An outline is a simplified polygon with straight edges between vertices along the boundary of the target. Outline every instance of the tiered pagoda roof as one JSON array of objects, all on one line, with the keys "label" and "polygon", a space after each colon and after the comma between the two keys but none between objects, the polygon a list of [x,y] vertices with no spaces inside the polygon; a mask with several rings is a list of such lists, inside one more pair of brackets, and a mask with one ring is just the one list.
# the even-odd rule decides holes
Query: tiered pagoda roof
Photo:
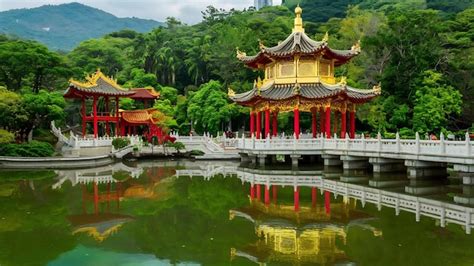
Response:
[{"label": "tiered pagoda roof", "polygon": [[64,97],[69,98],[81,98],[85,96],[99,96],[128,97],[136,93],[123,88],[117,84],[116,80],[106,76],[99,69],[91,76],[87,76],[85,82],[82,82],[71,79],[69,86],[64,95]]},{"label": "tiered pagoda roof", "polygon": [[159,121],[157,119],[153,117],[155,114],[159,113],[159,111],[155,109],[151,108],[150,109],[140,110],[121,110],[121,116],[123,120],[131,124],[148,124],[150,123],[155,124]]},{"label": "tiered pagoda roof", "polygon": [[262,65],[270,63],[276,59],[282,59],[292,57],[297,54],[301,56],[312,56],[321,55],[325,59],[335,59],[335,66],[341,66],[360,53],[360,48],[359,44],[354,45],[350,50],[339,50],[333,49],[328,46],[328,40],[327,36],[321,41],[314,41],[303,32],[293,32],[286,40],[285,40],[276,46],[268,48],[261,43],[260,44],[260,52],[253,56],[247,56],[245,53],[238,51],[237,58],[251,68],[259,68],[259,65]]},{"label": "tiered pagoda roof", "polygon": [[155,91],[154,89],[150,87],[151,88],[134,88],[131,90],[135,93],[131,96],[129,98],[137,100],[152,100],[157,99],[160,97],[160,93]]},{"label": "tiered pagoda roof", "polygon": [[380,94],[380,87],[376,86],[371,90],[363,90],[354,88],[347,85],[343,82],[333,85],[320,82],[318,83],[296,84],[280,84],[270,83],[265,85],[260,88],[256,85],[252,90],[239,94],[229,93],[230,98],[234,101],[245,106],[250,106],[259,101],[259,100],[268,101],[274,101],[285,100],[298,97],[304,99],[311,100],[343,97],[343,99],[349,99],[354,103],[364,103]]}]

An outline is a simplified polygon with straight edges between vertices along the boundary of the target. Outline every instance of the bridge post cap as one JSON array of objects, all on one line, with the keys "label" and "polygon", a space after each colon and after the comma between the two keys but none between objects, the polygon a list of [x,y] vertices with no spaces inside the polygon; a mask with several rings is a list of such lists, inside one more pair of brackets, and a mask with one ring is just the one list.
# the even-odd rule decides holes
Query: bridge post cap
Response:
[{"label": "bridge post cap", "polygon": [[420,140],[420,137],[418,132],[415,133],[415,138],[416,140]]},{"label": "bridge post cap", "polygon": [[397,130],[395,137],[396,135],[396,139],[399,140],[400,139],[400,135],[398,131]]}]

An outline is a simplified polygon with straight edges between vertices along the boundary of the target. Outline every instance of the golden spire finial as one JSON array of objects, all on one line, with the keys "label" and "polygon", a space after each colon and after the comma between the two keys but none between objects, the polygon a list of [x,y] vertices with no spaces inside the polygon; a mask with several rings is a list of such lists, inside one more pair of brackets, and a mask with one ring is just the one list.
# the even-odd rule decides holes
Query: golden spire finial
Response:
[{"label": "golden spire finial", "polygon": [[298,4],[296,8],[295,9],[295,14],[296,16],[294,20],[294,25],[293,32],[304,32],[302,16],[302,9]]},{"label": "golden spire finial", "polygon": [[326,32],[322,40],[324,42],[328,42],[329,38],[329,35],[327,31]]}]

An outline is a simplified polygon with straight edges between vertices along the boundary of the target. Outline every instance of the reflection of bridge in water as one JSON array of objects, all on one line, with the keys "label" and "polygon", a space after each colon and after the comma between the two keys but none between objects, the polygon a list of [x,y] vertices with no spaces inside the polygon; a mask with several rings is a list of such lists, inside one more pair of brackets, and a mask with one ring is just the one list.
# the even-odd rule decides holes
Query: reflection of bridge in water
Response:
[{"label": "reflection of bridge in water", "polygon": [[440,226],[443,227],[448,223],[452,223],[461,225],[465,228],[465,232],[469,235],[474,225],[474,208],[459,205],[452,203],[410,195],[399,193],[361,185],[342,182],[338,180],[333,180],[322,177],[322,172],[287,171],[267,170],[266,171],[230,166],[218,167],[209,165],[192,169],[182,170],[176,170],[177,176],[203,177],[209,179],[216,174],[231,175],[235,175],[244,182],[250,183],[250,197],[260,199],[262,187],[264,191],[264,197],[263,201],[266,205],[270,205],[270,188],[276,195],[278,186],[292,186],[294,189],[294,203],[293,210],[297,212],[301,209],[299,204],[300,192],[299,188],[304,187],[312,188],[312,198],[315,198],[316,189],[325,194],[326,206],[326,211],[330,211],[330,192],[336,198],[340,195],[360,201],[363,207],[368,202],[376,205],[380,211],[383,205],[394,209],[397,216],[401,210],[414,213],[416,221],[419,221],[421,216],[431,217],[440,221]]}]

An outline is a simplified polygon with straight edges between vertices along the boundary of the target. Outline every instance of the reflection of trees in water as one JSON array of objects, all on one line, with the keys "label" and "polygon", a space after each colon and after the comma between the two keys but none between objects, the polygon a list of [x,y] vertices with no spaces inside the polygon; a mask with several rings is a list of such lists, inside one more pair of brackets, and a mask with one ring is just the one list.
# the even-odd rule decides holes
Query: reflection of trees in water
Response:
[{"label": "reflection of trees in water", "polygon": [[[12,181],[4,181],[0,182],[0,192],[8,188],[9,193],[0,196],[0,265],[43,265],[57,257],[62,253],[72,249],[76,244],[76,240],[71,234],[70,227],[66,219],[64,218],[67,214],[67,202],[62,192],[52,190],[51,186],[54,181],[48,175],[45,180],[36,179]],[[41,172],[38,176],[43,176]]]}]

